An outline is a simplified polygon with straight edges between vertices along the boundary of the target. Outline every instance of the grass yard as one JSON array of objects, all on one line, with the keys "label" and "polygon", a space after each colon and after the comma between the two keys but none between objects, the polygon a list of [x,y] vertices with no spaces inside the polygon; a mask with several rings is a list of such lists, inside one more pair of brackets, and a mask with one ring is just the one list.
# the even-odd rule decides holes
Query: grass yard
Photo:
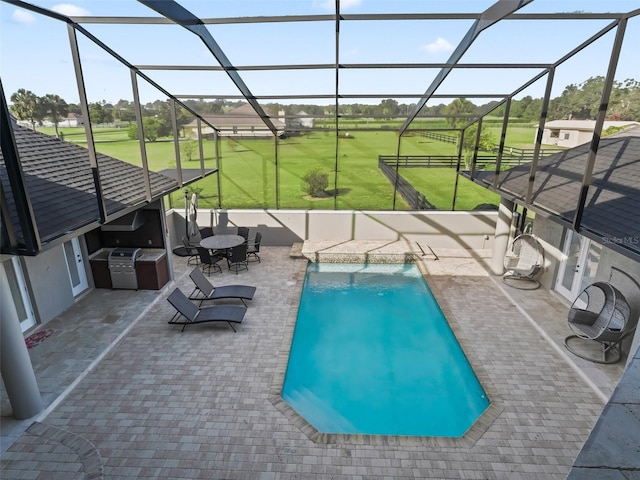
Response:
[{"label": "grass yard", "polygon": [[[443,168],[399,168],[400,175],[410,182],[413,187],[424,195],[428,201],[440,210],[451,210],[452,206],[456,174],[455,169]],[[463,177],[459,177],[456,202],[456,210],[474,210],[484,205],[498,205],[500,201],[500,196],[478,185]]]},{"label": "grass yard", "polygon": [[[198,192],[202,208],[276,208],[276,179],[279,186],[278,203],[280,208],[303,209],[350,209],[389,210],[393,208],[393,186],[378,169],[378,155],[394,155],[398,149],[397,134],[393,131],[358,131],[354,124],[354,130],[341,130],[341,136],[338,140],[338,161],[336,162],[336,136],[334,131],[314,131],[304,135],[278,140],[277,166],[273,139],[222,139],[220,143],[220,170],[221,200],[217,195],[217,176],[213,175],[189,185],[190,190]],[[455,176],[454,169],[419,169],[402,169],[401,173],[438,208],[447,210],[451,208]],[[141,155],[138,142],[128,138],[126,128],[94,128],[96,149],[101,153],[141,166]],[[400,155],[457,155],[456,145],[419,136],[402,137]],[[147,159],[150,170],[159,171],[176,168],[174,145],[171,139],[160,139],[155,142],[146,142]],[[460,177],[456,210],[472,209],[483,203],[496,203],[498,196]],[[328,174],[329,184],[326,197],[312,199],[303,190],[303,176],[316,167]],[[181,139],[182,169],[200,169],[200,164],[197,146],[189,162],[185,144],[198,144],[194,141]],[[84,129],[80,128],[59,128],[65,139],[86,146]],[[214,142],[204,141],[203,148],[205,169],[216,168]],[[171,194],[170,205],[179,208],[184,204],[184,194],[181,190]],[[409,209],[408,205],[399,197],[395,209]],[[54,128],[41,128],[40,131],[53,135]]]}]

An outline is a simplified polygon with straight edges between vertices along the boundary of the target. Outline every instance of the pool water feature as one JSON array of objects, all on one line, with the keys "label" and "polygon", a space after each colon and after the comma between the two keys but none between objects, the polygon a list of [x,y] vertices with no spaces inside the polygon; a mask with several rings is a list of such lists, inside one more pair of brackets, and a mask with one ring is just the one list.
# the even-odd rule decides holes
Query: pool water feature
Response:
[{"label": "pool water feature", "polygon": [[281,397],[321,433],[454,437],[462,437],[489,406],[489,400],[465,356],[440,308],[415,264],[348,264],[310,263],[307,269]]}]

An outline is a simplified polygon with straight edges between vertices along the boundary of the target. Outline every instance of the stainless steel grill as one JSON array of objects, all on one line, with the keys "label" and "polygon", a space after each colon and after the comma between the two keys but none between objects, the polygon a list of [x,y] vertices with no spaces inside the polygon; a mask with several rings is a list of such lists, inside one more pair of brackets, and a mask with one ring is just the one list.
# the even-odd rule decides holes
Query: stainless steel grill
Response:
[{"label": "stainless steel grill", "polygon": [[136,259],[141,255],[141,248],[115,248],[110,254],[108,258],[109,268],[112,284],[112,288],[117,289],[138,289],[138,283],[135,265]]}]

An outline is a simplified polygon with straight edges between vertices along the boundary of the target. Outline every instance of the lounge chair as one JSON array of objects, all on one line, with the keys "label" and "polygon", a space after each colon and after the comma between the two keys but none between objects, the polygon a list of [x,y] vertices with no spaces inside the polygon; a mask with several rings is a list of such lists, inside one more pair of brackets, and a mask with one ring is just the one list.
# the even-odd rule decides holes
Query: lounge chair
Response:
[{"label": "lounge chair", "polygon": [[197,300],[201,303],[206,300],[231,299],[240,299],[246,307],[245,300],[252,300],[257,287],[245,285],[228,285],[216,287],[206,278],[201,270],[197,267],[190,273],[190,277],[196,286],[188,298],[192,300]]},{"label": "lounge chair", "polygon": [[212,322],[227,322],[234,332],[237,332],[232,323],[241,323],[246,312],[246,307],[237,305],[218,305],[203,307],[199,307],[186,297],[182,291],[177,288],[166,298],[169,302],[177,311],[175,315],[169,320],[168,324],[174,324],[183,325],[182,332],[187,325]]}]

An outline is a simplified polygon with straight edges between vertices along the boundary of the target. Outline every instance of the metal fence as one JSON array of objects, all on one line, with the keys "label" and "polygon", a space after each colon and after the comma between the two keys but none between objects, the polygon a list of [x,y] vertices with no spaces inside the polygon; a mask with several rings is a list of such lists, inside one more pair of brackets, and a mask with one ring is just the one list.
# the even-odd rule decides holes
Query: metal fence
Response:
[{"label": "metal fence", "polygon": [[[397,181],[397,191],[408,204],[415,210],[434,210],[437,208],[432,204],[430,203],[422,193],[418,191],[405,179],[401,175],[397,174],[395,168],[386,163],[380,156],[379,158],[379,167],[382,172],[394,186]],[[394,166],[395,164],[395,157],[394,159]]]}]

